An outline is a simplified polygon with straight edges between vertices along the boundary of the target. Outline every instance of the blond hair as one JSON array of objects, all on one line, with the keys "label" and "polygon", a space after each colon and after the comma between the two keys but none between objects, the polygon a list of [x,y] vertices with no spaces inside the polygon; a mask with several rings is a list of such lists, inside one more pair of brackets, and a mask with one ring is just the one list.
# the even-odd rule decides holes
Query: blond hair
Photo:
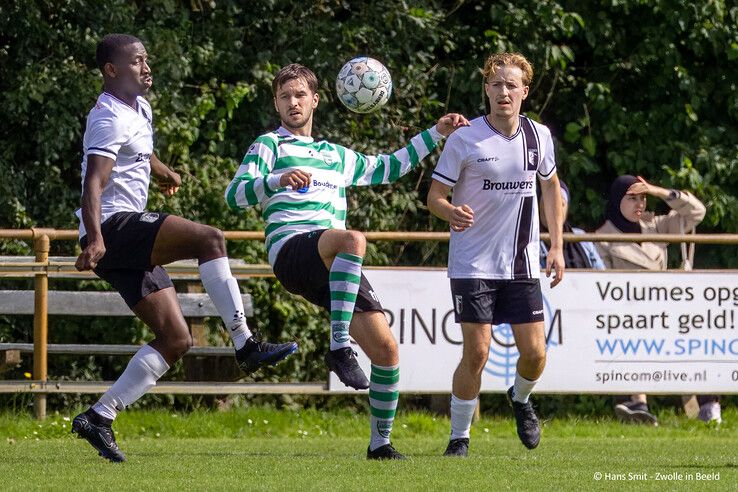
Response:
[{"label": "blond hair", "polygon": [[523,85],[528,86],[532,80],[533,76],[533,68],[531,64],[522,54],[514,52],[504,52],[491,55],[487,58],[482,72],[485,82],[496,73],[497,69],[504,66],[516,66],[523,72]]}]

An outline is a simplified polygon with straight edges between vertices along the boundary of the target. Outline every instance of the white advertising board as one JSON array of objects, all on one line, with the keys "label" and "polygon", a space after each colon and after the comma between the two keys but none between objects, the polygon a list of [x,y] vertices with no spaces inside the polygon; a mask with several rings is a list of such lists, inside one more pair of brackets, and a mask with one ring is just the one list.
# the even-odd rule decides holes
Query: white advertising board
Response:
[{"label": "white advertising board", "polygon": [[[738,274],[727,272],[610,272],[569,270],[560,286],[550,290],[548,279],[542,278],[547,346],[547,365],[535,391],[545,393],[576,393],[627,394],[638,392],[657,394],[714,393],[738,393]],[[367,269],[365,273],[382,303],[392,331],[400,349],[400,390],[406,392],[450,392],[452,375],[460,359],[462,351],[461,327],[454,320],[449,284],[445,270]],[[502,392],[512,385],[518,356],[509,324],[493,327],[493,340],[482,378],[482,392]],[[331,373],[329,384],[331,391],[353,392]],[[370,375],[370,362],[357,345],[361,367]]]}]

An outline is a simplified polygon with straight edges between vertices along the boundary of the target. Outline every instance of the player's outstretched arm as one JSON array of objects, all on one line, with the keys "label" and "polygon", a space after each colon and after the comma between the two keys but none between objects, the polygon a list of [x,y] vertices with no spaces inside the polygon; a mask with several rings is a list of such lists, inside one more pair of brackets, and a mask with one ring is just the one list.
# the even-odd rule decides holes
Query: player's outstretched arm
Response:
[{"label": "player's outstretched arm", "polygon": [[384,154],[369,156],[342,147],[344,156],[344,169],[347,185],[355,185],[359,186],[391,183],[395,181],[417,167],[420,161],[431,153],[440,141],[460,127],[469,125],[469,121],[460,114],[450,113],[440,118],[432,128],[425,130],[411,138],[410,142],[407,146],[388,155]]},{"label": "player's outstretched arm", "polygon": [[87,245],[75,262],[75,267],[80,271],[89,270],[95,268],[98,262],[104,255],[106,250],[101,231],[101,194],[109,179],[115,163],[114,159],[95,154],[89,154],[87,160],[87,166],[83,188],[81,208],[81,213],[86,232]]},{"label": "player's outstretched arm", "polygon": [[181,185],[181,178],[179,174],[174,171],[165,164],[152,152],[150,159],[152,173],[155,177],[160,190],[165,196],[169,197],[176,193]]},{"label": "player's outstretched arm", "polygon": [[427,205],[429,209],[433,214],[449,223],[452,230],[460,232],[472,226],[474,222],[474,214],[473,209],[467,205],[455,206],[449,202],[447,198],[451,187],[436,180],[432,180],[431,187],[428,194],[427,201]]}]

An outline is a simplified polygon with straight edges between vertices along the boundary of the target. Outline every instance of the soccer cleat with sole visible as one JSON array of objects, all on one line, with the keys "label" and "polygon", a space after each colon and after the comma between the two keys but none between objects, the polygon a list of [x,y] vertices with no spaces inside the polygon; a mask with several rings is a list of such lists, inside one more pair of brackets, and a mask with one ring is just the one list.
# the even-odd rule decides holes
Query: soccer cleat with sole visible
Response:
[{"label": "soccer cleat with sole visible", "polygon": [[396,450],[391,443],[379,447],[373,451],[369,448],[367,448],[367,459],[372,460],[406,460],[407,458]]},{"label": "soccer cleat with sole visible", "polygon": [[258,340],[254,335],[247,340],[245,345],[240,349],[236,350],[235,356],[240,369],[248,375],[263,366],[268,366],[273,365],[297,351],[298,347],[297,343],[293,342],[274,344]]},{"label": "soccer cleat with sole visible", "polygon": [[521,403],[513,400],[513,387],[510,387],[507,392],[507,397],[508,401],[512,407],[516,421],[517,433],[522,443],[529,449],[533,449],[537,447],[540,441],[540,425],[537,417],[530,402],[525,403]]},{"label": "soccer cleat with sole visible", "polygon": [[370,383],[357,361],[355,352],[349,347],[328,351],[325,356],[325,361],[329,369],[335,373],[341,382],[350,387],[357,389],[365,389],[369,388]]},{"label": "soccer cleat with sole visible", "polygon": [[614,409],[617,416],[622,422],[637,423],[642,423],[657,426],[658,422],[656,416],[652,414],[648,411],[648,407],[646,403],[634,401],[628,401],[626,402],[615,405]]},{"label": "soccer cleat with sole visible", "polygon": [[444,456],[461,457],[467,457],[468,453],[469,442],[470,442],[469,438],[459,438],[455,439],[451,439],[444,453]]},{"label": "soccer cleat with sole visible", "polygon": [[96,414],[90,409],[85,412],[78,415],[73,419],[71,432],[78,435],[78,437],[86,440],[98,451],[99,455],[112,462],[122,462],[126,461],[126,457],[120,450],[117,445],[113,431],[110,425],[103,420],[104,419]]}]

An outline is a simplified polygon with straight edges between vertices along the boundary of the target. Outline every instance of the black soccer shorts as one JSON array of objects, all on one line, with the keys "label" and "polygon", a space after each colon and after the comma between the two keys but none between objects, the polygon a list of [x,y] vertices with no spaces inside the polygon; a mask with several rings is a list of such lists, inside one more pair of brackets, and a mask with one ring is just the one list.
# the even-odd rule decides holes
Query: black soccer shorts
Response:
[{"label": "black soccer shorts", "polygon": [[[313,304],[324,308],[330,312],[331,308],[329,281],[329,272],[318,252],[318,242],[325,229],[295,235],[282,246],[273,267],[274,274],[287,291],[301,296]],[[379,300],[368,280],[362,273],[354,312],[382,311],[383,309]]]},{"label": "black soccer shorts", "polygon": [[[157,234],[168,214],[147,212],[120,212],[111,216],[100,226],[107,251],[94,270],[97,276],[111,284],[120,294],[131,309],[146,296],[154,292],[174,286],[165,270],[160,266],[151,265],[151,255]],[[83,249],[87,246],[87,236],[80,238],[80,243]]]},{"label": "black soccer shorts", "polygon": [[470,279],[450,279],[452,298],[456,322],[482,323],[498,325],[503,323],[518,324],[535,322],[544,320],[543,309],[543,302],[539,279],[497,280],[468,278]]}]

